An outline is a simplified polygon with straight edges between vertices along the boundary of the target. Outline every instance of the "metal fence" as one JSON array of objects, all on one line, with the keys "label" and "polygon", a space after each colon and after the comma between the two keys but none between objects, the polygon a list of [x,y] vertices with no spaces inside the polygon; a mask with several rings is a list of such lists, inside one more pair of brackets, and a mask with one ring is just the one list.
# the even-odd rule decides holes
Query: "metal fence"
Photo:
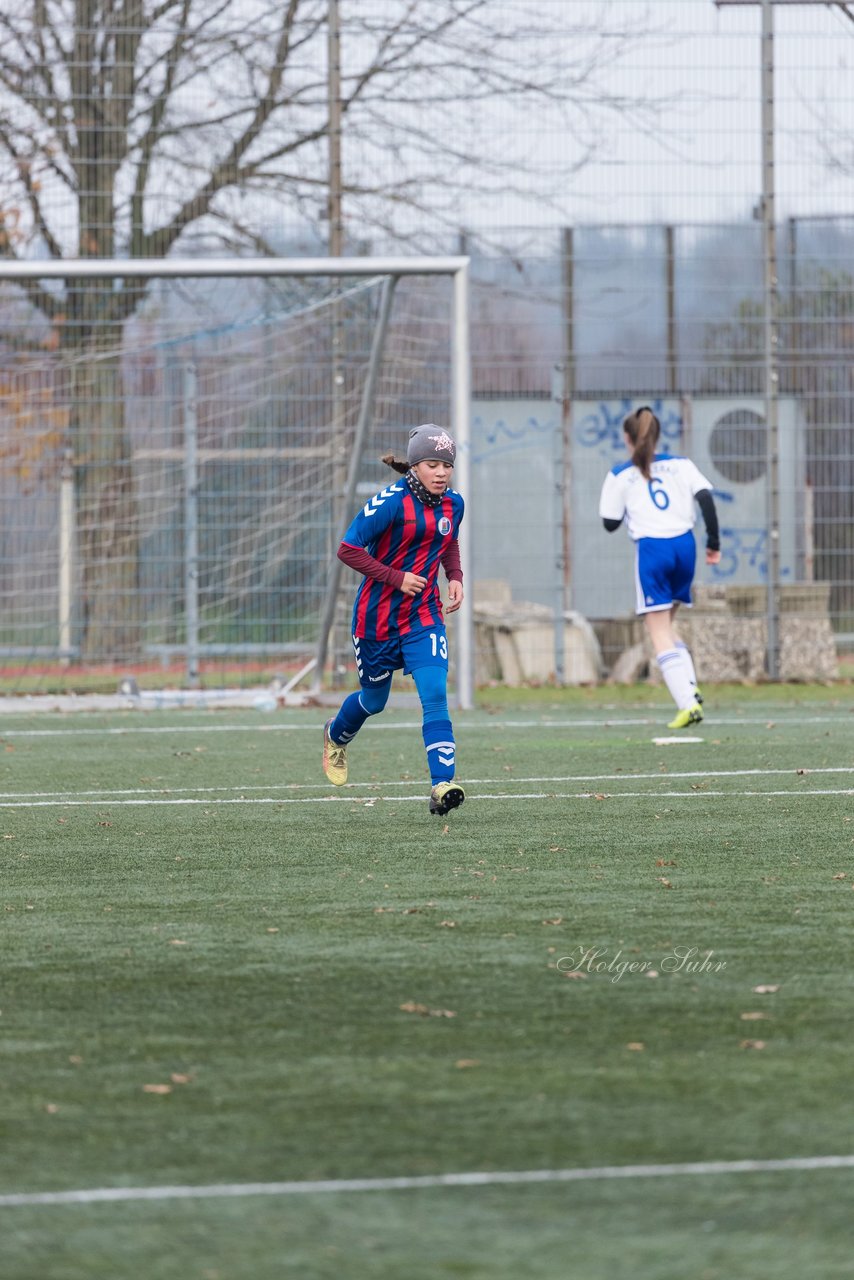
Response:
[{"label": "metal fence", "polygon": [[[5,688],[32,686],[89,668],[168,669],[181,679],[252,681],[309,659],[327,603],[332,551],[351,513],[341,504],[380,308],[380,278],[335,293],[261,279],[155,282],[123,320],[80,319],[47,326],[11,284],[0,300],[0,569],[4,595],[1,647]],[[631,552],[624,535],[605,536],[595,511],[606,470],[623,457],[620,424],[633,405],[651,403],[662,419],[665,447],[690,454],[713,483],[722,523],[722,562],[699,571],[700,599],[760,624],[765,616],[771,519],[762,338],[762,247],[756,226],[588,228],[553,233],[553,252],[524,260],[472,258],[470,449],[466,451],[468,512],[462,535],[471,552],[476,681],[601,679],[635,643]],[[842,218],[782,226],[777,491],[781,615],[817,617],[812,675],[835,674],[826,647],[844,660],[854,633],[854,277],[854,226]],[[446,280],[402,281],[394,300],[354,496],[375,492],[390,476],[377,461],[417,421],[452,419],[451,287]],[[743,659],[726,671],[752,677],[764,670],[766,637],[759,626]],[[345,573],[331,665],[347,668],[346,604],[354,585]],[[803,654],[781,674],[811,674]]]}]

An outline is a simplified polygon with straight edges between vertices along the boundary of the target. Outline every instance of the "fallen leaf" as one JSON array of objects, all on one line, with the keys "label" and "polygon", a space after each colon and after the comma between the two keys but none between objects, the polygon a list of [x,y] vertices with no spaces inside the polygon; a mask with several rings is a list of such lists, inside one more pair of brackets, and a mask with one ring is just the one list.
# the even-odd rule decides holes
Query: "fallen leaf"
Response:
[{"label": "fallen leaf", "polygon": [[402,1011],[419,1014],[421,1016],[425,1016],[449,1018],[455,1018],[457,1015],[456,1011],[445,1009],[435,1009],[416,1002],[409,1001],[399,1006]]},{"label": "fallen leaf", "polygon": [[752,989],[754,993],[761,994],[770,994],[778,992],[780,988],[779,983],[774,985],[760,985],[756,986]]},{"label": "fallen leaf", "polygon": [[184,940],[174,938],[170,940],[170,945],[177,946],[184,946],[189,944]]},{"label": "fallen leaf", "polygon": [[467,1059],[463,1058],[456,1061],[455,1066],[460,1069],[475,1067],[480,1065],[480,1061],[475,1059]]},{"label": "fallen leaf", "polygon": [[583,972],[579,971],[571,971],[564,973],[564,976],[569,979],[586,979],[587,975]]},{"label": "fallen leaf", "polygon": [[625,1047],[631,1051],[645,1051],[645,1044],[642,1042],[628,1042]]},{"label": "fallen leaf", "polygon": [[833,875],[832,880],[844,880],[848,878],[848,873],[843,872]]},{"label": "fallen leaf", "polygon": [[171,1084],[152,1083],[143,1085],[143,1091],[148,1093],[162,1095],[168,1094],[172,1092],[172,1088]]},{"label": "fallen leaf", "polygon": [[180,1073],[171,1073],[170,1078],[173,1083],[178,1084],[188,1084],[192,1079],[191,1075]]},{"label": "fallen leaf", "polygon": [[761,1050],[766,1047],[766,1042],[759,1040],[751,1040],[749,1039],[741,1041],[740,1046],[743,1049],[750,1049]]},{"label": "fallen leaf", "polygon": [[49,1114],[56,1114],[59,1110],[59,1105],[52,1103],[47,1103],[44,1107],[45,1112]]},{"label": "fallen leaf", "polygon": [[746,1021],[750,1021],[766,1019],[770,1017],[768,1013],[751,1011],[749,1012],[742,1012],[740,1015],[740,1019]]},{"label": "fallen leaf", "polygon": [[83,1062],[83,1058],[79,1055],[74,1054],[69,1056],[68,1061],[74,1065],[81,1065]]},{"label": "fallen leaf", "polygon": [[557,926],[563,924],[563,918],[557,915],[556,917],[544,919],[542,922],[543,925],[552,926]]},{"label": "fallen leaf", "polygon": [[457,923],[453,920],[447,919],[440,922],[439,927],[455,928]]},{"label": "fallen leaf", "polygon": [[669,889],[673,889],[674,886],[672,884],[666,877],[656,877],[657,881],[662,884],[665,888]]}]

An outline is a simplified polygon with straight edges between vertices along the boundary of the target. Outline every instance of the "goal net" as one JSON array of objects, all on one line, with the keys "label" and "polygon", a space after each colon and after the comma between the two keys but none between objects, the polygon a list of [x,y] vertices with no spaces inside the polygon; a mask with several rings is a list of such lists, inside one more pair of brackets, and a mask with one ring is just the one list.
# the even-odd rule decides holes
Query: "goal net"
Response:
[{"label": "goal net", "polygon": [[118,286],[113,278],[90,281],[67,314],[46,316],[28,301],[19,282],[0,284],[0,570],[4,591],[0,657],[4,692],[115,688],[115,675],[135,675],[141,684],[201,687],[295,683],[307,672],[317,688],[349,664],[349,609],[357,582],[334,573],[337,541],[358,506],[392,477],[379,456],[393,449],[401,457],[409,427],[424,421],[453,422],[453,276],[379,273],[372,275],[158,277],[137,283],[138,296],[126,317],[106,320]]}]

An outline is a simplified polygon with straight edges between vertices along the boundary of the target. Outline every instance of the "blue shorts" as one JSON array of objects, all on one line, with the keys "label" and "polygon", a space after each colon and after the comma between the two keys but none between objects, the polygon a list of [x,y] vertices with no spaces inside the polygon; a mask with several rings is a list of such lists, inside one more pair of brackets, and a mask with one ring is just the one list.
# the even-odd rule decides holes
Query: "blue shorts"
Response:
[{"label": "blue shorts", "polygon": [[670,538],[641,538],[636,541],[636,569],[635,574],[637,601],[636,612],[640,614],[668,609],[675,603],[691,604],[690,590],[696,566],[696,545],[693,533],[689,531],[681,535]]},{"label": "blue shorts", "polygon": [[392,672],[402,668],[405,675],[420,667],[439,666],[447,673],[448,668],[448,654],[446,630],[445,625],[439,624],[429,628],[390,637],[385,640],[371,640],[353,636],[353,644],[360,684],[364,688],[376,687],[391,678]]}]

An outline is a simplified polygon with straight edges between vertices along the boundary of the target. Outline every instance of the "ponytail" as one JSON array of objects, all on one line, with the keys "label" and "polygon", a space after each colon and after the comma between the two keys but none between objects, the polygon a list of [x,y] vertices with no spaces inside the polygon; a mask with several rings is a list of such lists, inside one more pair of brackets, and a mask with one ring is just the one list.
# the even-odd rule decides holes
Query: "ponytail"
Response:
[{"label": "ponytail", "polygon": [[660,422],[650,407],[643,406],[627,417],[622,425],[632,445],[631,463],[638,468],[648,481],[651,477],[651,467],[660,433]]},{"label": "ponytail", "polygon": [[409,463],[396,458],[391,453],[382,456],[381,461],[386,465],[400,474],[405,475],[409,469]]}]

